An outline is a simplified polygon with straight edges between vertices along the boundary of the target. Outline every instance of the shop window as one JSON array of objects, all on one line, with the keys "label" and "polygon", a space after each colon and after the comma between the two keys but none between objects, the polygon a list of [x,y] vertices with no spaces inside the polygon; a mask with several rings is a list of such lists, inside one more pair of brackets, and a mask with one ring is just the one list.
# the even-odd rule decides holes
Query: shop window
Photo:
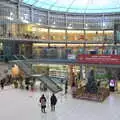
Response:
[{"label": "shop window", "polygon": [[84,40],[85,39],[84,35],[84,31],[81,31],[77,30],[79,31],[72,30],[68,30],[67,33],[67,40],[72,40],[70,41],[75,40]]},{"label": "shop window", "polygon": [[86,41],[87,40],[90,41],[88,40],[99,42],[99,41],[103,41],[104,40],[103,31],[87,31],[86,29],[85,34]]},{"label": "shop window", "polygon": [[35,29],[34,32],[35,36],[39,37],[38,38],[38,39],[43,40],[48,40],[48,29],[44,28],[40,28],[39,26],[36,26],[32,28],[32,30]]},{"label": "shop window", "polygon": [[65,36],[65,30],[62,30],[50,29],[50,40],[57,40],[64,41],[66,39]]},{"label": "shop window", "polygon": [[103,31],[94,31],[86,30],[85,32],[85,36],[86,40],[87,40],[90,41],[88,40],[95,41],[103,41],[104,40]]},{"label": "shop window", "polygon": [[85,34],[85,36],[86,40],[91,41],[96,40],[97,36],[97,32],[95,31],[87,31],[86,29]]},{"label": "shop window", "polygon": [[107,41],[113,41],[114,39],[114,31],[110,30],[106,30],[105,32],[104,30],[104,40]]}]

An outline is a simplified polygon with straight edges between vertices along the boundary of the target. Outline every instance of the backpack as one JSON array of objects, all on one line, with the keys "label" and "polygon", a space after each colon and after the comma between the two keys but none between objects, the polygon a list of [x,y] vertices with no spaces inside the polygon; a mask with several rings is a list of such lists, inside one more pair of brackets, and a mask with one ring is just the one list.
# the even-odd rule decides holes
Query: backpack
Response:
[{"label": "backpack", "polygon": [[42,105],[46,105],[46,99],[42,97],[41,97],[39,101],[41,104]]}]

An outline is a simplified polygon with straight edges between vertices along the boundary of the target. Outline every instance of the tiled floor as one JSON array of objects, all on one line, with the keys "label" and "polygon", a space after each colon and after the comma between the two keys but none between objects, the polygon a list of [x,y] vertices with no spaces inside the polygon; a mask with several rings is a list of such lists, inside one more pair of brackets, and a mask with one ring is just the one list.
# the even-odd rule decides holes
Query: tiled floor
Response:
[{"label": "tiled floor", "polygon": [[62,93],[57,94],[58,102],[56,106],[56,110],[55,112],[51,112],[50,110],[49,99],[51,94],[50,92],[46,92],[45,95],[47,99],[47,110],[46,108],[47,113],[45,114],[41,113],[40,108],[39,102],[39,98],[42,93],[43,92],[38,91],[34,92],[28,92],[24,90],[14,89],[10,87],[5,88],[5,90],[1,91],[0,92],[0,120],[120,120],[120,95],[118,94],[111,94],[108,99],[106,99],[103,103],[91,102],[92,101],[79,100],[73,99],[70,94],[66,95],[65,95]]}]

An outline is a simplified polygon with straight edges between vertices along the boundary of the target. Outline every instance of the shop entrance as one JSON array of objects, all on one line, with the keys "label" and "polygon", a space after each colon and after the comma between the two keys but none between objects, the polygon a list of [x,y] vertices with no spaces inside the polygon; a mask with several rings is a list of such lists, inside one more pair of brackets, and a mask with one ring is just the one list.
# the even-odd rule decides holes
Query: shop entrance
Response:
[{"label": "shop entrance", "polygon": [[34,68],[38,75],[39,74],[46,74],[50,76],[51,77],[59,78],[65,80],[68,75],[68,66],[67,65],[63,65],[51,64],[33,64],[32,66],[33,70]]},{"label": "shop entrance", "polygon": [[71,87],[73,83],[79,88],[86,85],[88,81],[88,77],[91,70],[91,69],[94,70],[94,77],[96,84],[102,88],[107,88],[109,89],[112,84],[111,83],[112,81],[116,82],[114,84],[114,91],[118,90],[117,83],[119,79],[117,78],[118,74],[118,73],[114,71],[118,71],[117,68],[111,68],[111,69],[108,67],[101,66],[93,65],[95,66],[85,65],[72,65],[74,64],[69,65],[47,64],[33,64],[32,68],[36,70],[37,74],[42,74],[44,73],[48,75],[53,78],[60,78],[60,81],[58,82],[61,82],[61,79],[64,83],[67,79]]}]

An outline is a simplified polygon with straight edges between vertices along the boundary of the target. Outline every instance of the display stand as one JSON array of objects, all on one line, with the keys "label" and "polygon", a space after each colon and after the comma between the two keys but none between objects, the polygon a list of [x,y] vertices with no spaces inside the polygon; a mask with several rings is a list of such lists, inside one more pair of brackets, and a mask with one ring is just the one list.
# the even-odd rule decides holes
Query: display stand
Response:
[{"label": "display stand", "polygon": [[74,94],[73,97],[78,99],[82,99],[94,101],[101,102],[105,100],[109,95],[109,89],[107,88],[101,88],[101,87],[97,85],[94,75],[94,70],[93,69],[89,71],[88,77],[88,81],[86,85],[80,88],[76,89],[76,93],[74,90]]}]

